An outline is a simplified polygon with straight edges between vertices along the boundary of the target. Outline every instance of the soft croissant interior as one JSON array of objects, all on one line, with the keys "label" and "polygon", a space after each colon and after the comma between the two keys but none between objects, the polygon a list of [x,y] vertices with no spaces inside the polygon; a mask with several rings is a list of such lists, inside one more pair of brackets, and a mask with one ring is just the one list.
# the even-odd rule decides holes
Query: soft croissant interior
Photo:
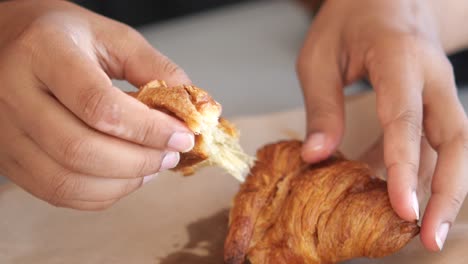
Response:
[{"label": "soft croissant interior", "polygon": [[168,87],[164,81],[153,81],[140,88],[140,91],[133,96],[150,107],[167,113],[178,118],[186,123],[189,128],[196,136],[194,149],[187,153],[182,153],[180,163],[175,169],[181,171],[186,175],[191,175],[198,167],[209,165],[216,165],[222,167],[230,174],[242,182],[245,176],[248,172],[253,161],[251,157],[244,152],[239,143],[239,137],[238,132],[234,126],[228,121],[220,117],[222,109],[220,104],[213,99],[207,92],[200,88],[190,85],[184,85],[173,87]]},{"label": "soft croissant interior", "polygon": [[408,222],[398,217],[391,207],[384,181],[371,177],[371,172],[367,165],[360,162],[350,161],[339,155],[318,164],[312,165],[305,164],[301,159],[300,152],[302,142],[293,140],[270,144],[260,149],[257,154],[257,160],[249,175],[237,194],[231,211],[229,231],[225,244],[224,261],[229,264],[241,264],[247,259],[253,264],[304,264],[316,264],[335,263],[358,257],[381,257],[389,255],[404,247],[419,231],[416,221]]}]

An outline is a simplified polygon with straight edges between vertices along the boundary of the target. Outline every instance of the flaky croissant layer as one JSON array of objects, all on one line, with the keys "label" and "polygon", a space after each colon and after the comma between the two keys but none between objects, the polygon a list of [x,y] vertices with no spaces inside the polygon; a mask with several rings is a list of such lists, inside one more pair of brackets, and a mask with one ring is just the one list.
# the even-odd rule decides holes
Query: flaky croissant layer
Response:
[{"label": "flaky croissant layer", "polygon": [[155,80],[141,87],[138,93],[129,93],[141,102],[153,109],[161,111],[182,120],[195,135],[195,147],[189,152],[181,154],[179,165],[173,170],[180,171],[185,175],[191,175],[200,167],[212,165],[216,165],[224,169],[230,174],[240,181],[243,181],[245,176],[253,163],[253,159],[244,152],[239,142],[239,137],[237,129],[228,121],[220,117],[222,109],[221,105],[217,102],[204,90],[198,87],[191,85],[183,85],[172,87],[168,87],[164,81]]},{"label": "flaky croissant layer", "polygon": [[256,163],[235,198],[231,213],[229,230],[225,245],[225,262],[229,264],[241,264],[247,259],[253,264],[307,263],[311,264],[334,263],[358,257],[369,257],[373,258],[387,256],[399,250],[420,232],[416,222],[408,222],[398,217],[391,207],[384,181],[372,178],[370,170],[366,164],[347,160],[338,155],[316,165],[309,165],[303,162],[300,155],[302,141],[283,141],[268,145],[258,151]]}]

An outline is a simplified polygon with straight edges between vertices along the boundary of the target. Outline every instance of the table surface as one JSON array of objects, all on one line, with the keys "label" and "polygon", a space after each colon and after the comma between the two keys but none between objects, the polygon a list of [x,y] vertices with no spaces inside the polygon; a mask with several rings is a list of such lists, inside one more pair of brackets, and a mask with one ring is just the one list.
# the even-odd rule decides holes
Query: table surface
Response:
[{"label": "table surface", "polygon": [[[223,246],[226,235],[232,199],[239,189],[239,183],[216,166],[199,170],[193,177],[184,177],[171,172],[164,172],[152,181],[106,210],[98,212],[84,212],[54,207],[29,195],[19,188],[8,184],[0,186],[0,235],[0,263],[24,263],[45,264],[64,263],[71,264],[86,263],[91,264],[104,263],[121,264],[132,263],[187,264],[191,263],[216,264],[223,263]],[[348,264],[439,264],[443,263],[458,264],[466,264],[466,248],[468,248],[468,203],[465,204],[451,230],[443,253],[430,253],[423,249],[419,239],[413,239],[411,243],[397,254],[377,260],[361,259],[344,262]],[[246,152],[252,154],[260,147],[265,144],[293,137],[302,138],[305,131],[304,124],[305,113],[301,108],[297,110],[244,117],[233,120],[243,133],[241,140]],[[341,149],[348,157],[355,158],[370,146],[379,135],[380,131],[375,112],[367,110],[375,107],[375,96],[371,93],[346,99],[346,132]],[[421,210],[424,211],[425,203],[421,202]]]},{"label": "table surface", "polygon": [[[303,106],[302,96],[295,72],[295,60],[311,18],[291,1],[272,0],[274,1],[257,1],[230,6],[175,20],[143,27],[138,29],[148,40],[154,46],[182,67],[189,75],[194,83],[210,92],[223,106],[224,115],[230,117],[262,114],[287,110]],[[468,92],[461,91],[460,97],[464,106],[468,107]],[[116,85],[124,90],[133,89],[127,82],[116,81]],[[358,91],[363,88],[358,84],[347,90]]]}]

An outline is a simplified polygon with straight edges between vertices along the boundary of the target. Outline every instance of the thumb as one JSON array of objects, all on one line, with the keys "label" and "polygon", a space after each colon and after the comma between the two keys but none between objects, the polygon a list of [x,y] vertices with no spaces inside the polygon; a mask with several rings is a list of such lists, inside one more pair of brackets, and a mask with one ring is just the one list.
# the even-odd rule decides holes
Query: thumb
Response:
[{"label": "thumb", "polygon": [[322,58],[324,55],[309,56],[303,54],[299,59],[298,64],[298,76],[300,80],[303,91],[306,109],[307,123],[307,134],[302,151],[302,157],[307,162],[317,162],[326,159],[334,152],[341,141],[344,131],[344,103],[343,86],[338,65],[329,62],[331,58]]},{"label": "thumb", "polygon": [[154,48],[140,33],[130,27],[120,23],[112,21],[113,25],[110,29],[106,29],[101,36],[100,40],[106,51],[102,52],[107,56],[100,56],[108,70],[108,74],[113,78],[123,79],[135,86],[139,87],[153,80],[164,80],[170,86],[174,86],[184,84],[191,84],[191,81],[184,71],[167,57]]}]

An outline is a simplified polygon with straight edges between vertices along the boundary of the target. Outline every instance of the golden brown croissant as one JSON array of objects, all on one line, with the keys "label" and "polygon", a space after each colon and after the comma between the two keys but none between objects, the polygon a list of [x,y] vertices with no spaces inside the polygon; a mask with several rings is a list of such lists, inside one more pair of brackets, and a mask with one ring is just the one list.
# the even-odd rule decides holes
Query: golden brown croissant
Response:
[{"label": "golden brown croissant", "polygon": [[139,92],[132,95],[139,100],[151,108],[165,112],[182,120],[195,135],[195,146],[190,152],[182,153],[180,161],[178,165],[175,169],[181,171],[186,175],[192,174],[196,168],[206,165],[218,165],[223,168],[229,173],[238,179],[243,181],[245,175],[248,171],[252,162],[252,158],[245,154],[240,145],[238,139],[238,133],[234,126],[226,120],[220,117],[221,113],[221,105],[212,98],[207,92],[200,88],[190,85],[183,85],[175,87],[168,87],[164,81],[153,81],[140,88]]},{"label": "golden brown croissant", "polygon": [[224,252],[225,262],[229,264],[241,264],[247,259],[253,264],[288,264],[304,263],[313,264],[334,263],[358,257],[381,257],[394,253],[403,247],[420,232],[417,223],[404,221],[396,215],[390,204],[384,181],[372,178],[368,166],[360,162],[346,160],[342,156],[338,155],[316,165],[306,165],[300,157],[301,141],[283,141],[278,143],[267,145],[258,151],[256,163],[235,198],[230,218],[230,225]]}]

